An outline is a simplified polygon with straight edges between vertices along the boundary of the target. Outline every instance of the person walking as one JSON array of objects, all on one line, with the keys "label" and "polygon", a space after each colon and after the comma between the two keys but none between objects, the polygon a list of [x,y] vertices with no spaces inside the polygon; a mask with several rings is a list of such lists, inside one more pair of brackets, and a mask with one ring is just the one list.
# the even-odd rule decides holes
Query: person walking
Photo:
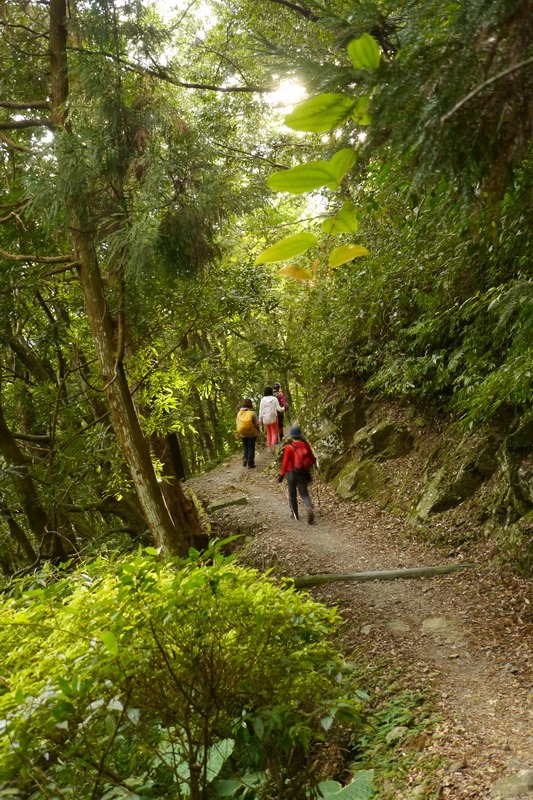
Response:
[{"label": "person walking", "polygon": [[236,435],[241,439],[243,450],[243,467],[255,468],[255,457],[256,441],[260,431],[259,420],[258,416],[253,409],[253,401],[249,398],[245,398],[237,415],[236,422]]},{"label": "person walking", "polygon": [[312,467],[316,462],[316,458],[309,443],[303,437],[302,432],[299,426],[291,426],[289,433],[290,441],[284,446],[282,462],[277,482],[282,483],[285,475],[287,478],[289,505],[294,520],[299,520],[297,494],[299,494],[307,513],[307,520],[309,524],[314,524],[314,511],[312,501],[309,494],[308,487],[312,479],[311,474]]},{"label": "person walking", "polygon": [[273,383],[273,395],[277,398],[280,405],[283,409],[283,411],[278,413],[278,442],[281,442],[283,440],[284,432],[284,415],[285,411],[288,406],[284,394],[281,389],[280,382]]},{"label": "person walking", "polygon": [[278,413],[282,413],[283,409],[277,399],[273,394],[273,387],[267,386],[264,390],[264,396],[261,398],[259,410],[259,424],[264,427],[266,431],[267,441],[267,446],[270,452],[274,452],[277,441],[278,427]]}]

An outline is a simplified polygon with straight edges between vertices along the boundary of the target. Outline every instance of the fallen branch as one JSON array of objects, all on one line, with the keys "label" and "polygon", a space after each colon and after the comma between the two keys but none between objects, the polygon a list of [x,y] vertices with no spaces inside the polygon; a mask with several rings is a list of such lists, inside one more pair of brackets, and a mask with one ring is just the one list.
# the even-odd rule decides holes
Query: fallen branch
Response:
[{"label": "fallen branch", "polygon": [[340,573],[309,575],[298,576],[291,579],[296,589],[307,588],[337,582],[355,582],[384,581],[402,579],[411,579],[437,576],[456,572],[475,567],[472,563],[457,564],[427,567],[420,567],[390,570],[383,570],[344,574]]}]

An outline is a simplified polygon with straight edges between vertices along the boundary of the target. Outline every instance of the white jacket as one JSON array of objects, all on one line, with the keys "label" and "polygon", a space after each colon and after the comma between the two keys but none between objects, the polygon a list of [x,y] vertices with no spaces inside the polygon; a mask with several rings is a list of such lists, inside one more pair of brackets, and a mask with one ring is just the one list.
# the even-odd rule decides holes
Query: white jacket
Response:
[{"label": "white jacket", "polygon": [[283,412],[283,408],[279,403],[276,397],[268,395],[261,398],[259,410],[259,420],[261,425],[273,424],[277,419],[277,412]]}]

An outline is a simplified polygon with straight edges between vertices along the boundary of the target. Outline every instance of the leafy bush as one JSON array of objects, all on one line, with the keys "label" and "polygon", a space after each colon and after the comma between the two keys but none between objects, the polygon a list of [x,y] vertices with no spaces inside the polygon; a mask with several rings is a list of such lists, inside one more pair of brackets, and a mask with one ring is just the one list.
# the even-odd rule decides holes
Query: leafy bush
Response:
[{"label": "leafy bush", "polygon": [[292,590],[215,555],[214,562],[161,563],[152,552],[138,553],[135,558],[111,563],[102,558],[54,582],[43,581],[2,602],[0,633],[0,769],[6,791],[16,781],[18,790],[30,793],[32,798],[199,797],[236,794],[251,796],[307,797],[316,785],[316,748],[336,721],[355,722],[359,703],[346,693],[347,668],[327,640],[337,623],[336,613]]}]

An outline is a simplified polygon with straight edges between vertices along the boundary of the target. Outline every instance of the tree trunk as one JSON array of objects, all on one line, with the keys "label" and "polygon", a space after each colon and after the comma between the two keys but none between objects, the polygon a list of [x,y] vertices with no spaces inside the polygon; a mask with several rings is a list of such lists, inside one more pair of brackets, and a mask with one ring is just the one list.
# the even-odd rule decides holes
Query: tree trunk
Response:
[{"label": "tree trunk", "polygon": [[161,462],[163,469],[163,475],[164,479],[161,484],[163,495],[175,525],[180,529],[188,529],[191,533],[191,538],[189,544],[197,549],[203,549],[207,543],[193,504],[185,493],[175,470],[172,455],[172,448],[168,437],[152,435],[151,441],[154,452]]},{"label": "tree trunk", "polygon": [[299,576],[292,579],[295,588],[308,588],[336,582],[355,582],[384,581],[402,579],[411,579],[437,576],[456,572],[475,567],[470,563],[457,564],[428,567],[422,567],[391,570],[373,571],[358,573],[336,574],[323,574]]},{"label": "tree trunk", "polygon": [[185,555],[188,550],[189,531],[183,528],[178,532],[166,506],[153,467],[148,446],[140,427],[121,360],[117,357],[113,324],[105,296],[104,287],[95,252],[92,234],[81,229],[78,220],[71,230],[77,257],[80,263],[79,273],[85,307],[94,344],[96,349],[101,375],[113,422],[125,461],[128,466],[139,501],[155,543],[164,555],[177,554]]},{"label": "tree trunk", "polygon": [[15,519],[11,511],[3,499],[0,503],[0,514],[5,520],[9,529],[12,539],[19,548],[20,550],[24,552],[31,563],[37,562],[37,555],[30,541]]},{"label": "tree trunk", "polygon": [[187,477],[187,472],[179,440],[176,433],[171,433],[166,436],[167,445],[169,452],[169,457],[175,474],[178,480],[185,480]]},{"label": "tree trunk", "polygon": [[[79,195],[66,201],[70,232],[79,264],[79,276],[84,298],[85,308],[98,360],[105,393],[110,407],[111,415],[124,459],[129,468],[140,505],[155,542],[163,554],[186,554],[192,534],[190,527],[184,526],[178,531],[165,504],[153,467],[148,446],[141,429],[123,368],[121,346],[116,343],[113,322],[108,306],[96,252],[95,232],[87,211],[89,204]],[[70,133],[70,124],[66,118],[66,102],[68,98],[67,30],[66,0],[50,0],[50,51],[52,116],[56,126]],[[58,152],[58,170],[63,170],[61,152]]]},{"label": "tree trunk", "polygon": [[13,467],[12,474],[12,481],[27,519],[29,528],[43,551],[48,555],[51,544],[50,540],[51,536],[48,530],[48,515],[41,502],[33,481],[29,473],[27,460],[21,451],[6,423],[0,397],[0,452],[8,466]]}]

